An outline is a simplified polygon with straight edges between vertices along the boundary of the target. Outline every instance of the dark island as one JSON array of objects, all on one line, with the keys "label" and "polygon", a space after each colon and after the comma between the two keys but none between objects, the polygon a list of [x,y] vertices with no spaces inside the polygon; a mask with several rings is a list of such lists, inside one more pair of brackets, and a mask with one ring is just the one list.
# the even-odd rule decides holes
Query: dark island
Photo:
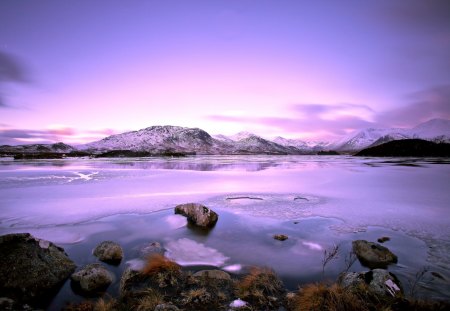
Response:
[{"label": "dark island", "polygon": [[364,149],[354,155],[356,156],[390,157],[450,157],[450,144],[446,143],[437,143],[420,139],[405,139],[401,140],[395,140],[376,146]]}]

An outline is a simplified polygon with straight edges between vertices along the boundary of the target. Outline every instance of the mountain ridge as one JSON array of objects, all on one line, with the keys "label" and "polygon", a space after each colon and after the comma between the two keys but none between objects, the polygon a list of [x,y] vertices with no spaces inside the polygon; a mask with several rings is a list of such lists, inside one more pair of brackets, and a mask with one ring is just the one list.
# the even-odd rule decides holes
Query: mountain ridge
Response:
[{"label": "mountain ridge", "polygon": [[46,145],[42,144],[11,146],[0,146],[0,153],[6,154],[11,153],[36,153],[43,152],[66,153],[78,151],[94,154],[98,154],[118,150],[126,150],[138,153],[153,154],[173,154],[177,153],[194,154],[291,154],[316,154],[321,151],[333,150],[342,153],[354,153],[369,147],[372,147],[395,140],[418,138],[436,142],[450,142],[450,120],[442,119],[433,119],[409,129],[399,128],[370,128],[356,131],[334,142],[310,142],[298,139],[287,139],[280,136],[270,140],[249,132],[240,132],[232,136],[220,135],[211,135],[202,129],[168,125],[160,126],[155,125],[139,130],[112,135],[99,140],[75,147],[60,143]]}]

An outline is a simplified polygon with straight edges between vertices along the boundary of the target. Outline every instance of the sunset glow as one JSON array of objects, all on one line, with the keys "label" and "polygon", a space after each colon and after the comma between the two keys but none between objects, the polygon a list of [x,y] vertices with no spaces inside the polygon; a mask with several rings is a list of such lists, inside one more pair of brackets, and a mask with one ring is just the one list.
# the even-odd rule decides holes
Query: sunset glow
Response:
[{"label": "sunset glow", "polygon": [[448,1],[349,1],[345,3],[318,1],[135,1],[131,4],[119,1],[7,1],[0,2],[0,144],[13,144],[62,141],[73,144],[96,140],[111,134],[158,125],[175,125],[201,128],[212,134],[234,134],[240,131],[250,131],[265,137],[282,136],[288,138],[323,139],[336,138],[352,130],[370,127],[412,126],[432,118],[450,118],[450,7]]}]

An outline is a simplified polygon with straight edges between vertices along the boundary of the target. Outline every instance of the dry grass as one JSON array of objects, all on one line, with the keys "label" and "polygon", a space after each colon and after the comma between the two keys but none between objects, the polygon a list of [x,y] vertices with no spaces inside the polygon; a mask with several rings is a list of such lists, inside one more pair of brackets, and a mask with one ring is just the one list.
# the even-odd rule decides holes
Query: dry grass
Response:
[{"label": "dry grass", "polygon": [[370,310],[363,299],[362,301],[359,295],[351,291],[346,290],[337,284],[328,285],[321,283],[316,283],[314,284],[309,284],[301,288],[296,296],[293,300],[292,304],[292,308],[294,311],[307,310],[321,310],[338,311],[342,310],[351,311],[361,311]]},{"label": "dry grass", "polygon": [[181,266],[175,262],[167,258],[160,254],[154,254],[150,256],[146,265],[142,271],[142,274],[146,275],[151,277],[158,283],[159,287],[174,286],[178,284],[182,274]]},{"label": "dry grass", "polygon": [[102,298],[100,298],[94,305],[94,311],[110,311],[117,310],[117,301],[113,298],[106,299]]},{"label": "dry grass", "polygon": [[157,305],[160,304],[164,303],[164,298],[161,293],[156,290],[149,288],[148,289],[143,292],[142,291],[142,296],[137,302],[133,308],[133,310],[140,311],[154,310]]},{"label": "dry grass", "polygon": [[254,307],[262,306],[265,308],[270,308],[275,307],[281,304],[281,300],[280,298],[284,293],[284,288],[282,283],[273,270],[266,268],[255,268],[257,267],[251,269],[250,273],[237,282],[236,287],[236,293],[238,297],[248,302]]},{"label": "dry grass", "polygon": [[142,273],[148,275],[152,275],[163,272],[164,273],[168,272],[173,273],[180,273],[181,271],[181,266],[179,265],[175,262],[171,260],[160,254],[154,254],[149,257],[146,265],[142,271]]}]

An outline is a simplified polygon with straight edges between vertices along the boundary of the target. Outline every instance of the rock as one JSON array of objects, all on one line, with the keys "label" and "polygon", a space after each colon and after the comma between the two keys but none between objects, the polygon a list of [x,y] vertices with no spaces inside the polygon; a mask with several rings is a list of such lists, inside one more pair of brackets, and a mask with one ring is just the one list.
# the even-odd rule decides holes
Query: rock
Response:
[{"label": "rock", "polygon": [[155,307],[154,311],[176,311],[180,310],[179,308],[171,304],[167,304],[163,303],[165,304],[160,304]]},{"label": "rock", "polygon": [[123,257],[123,251],[120,245],[114,242],[110,241],[106,241],[102,242],[95,248],[93,252],[94,256],[98,257],[101,261],[108,263],[115,264],[119,264],[121,261]]},{"label": "rock", "polygon": [[273,238],[280,241],[284,241],[288,239],[288,236],[283,234],[277,234],[273,236]]},{"label": "rock", "polygon": [[221,270],[201,270],[192,275],[194,276],[193,277],[203,278],[207,278],[211,279],[220,280],[231,281],[231,277],[228,273]]},{"label": "rock", "polygon": [[376,243],[370,242],[363,240],[356,240],[352,242],[353,250],[357,256],[362,265],[366,266],[371,269],[378,268],[386,268],[389,264],[398,262],[397,256],[394,254],[387,248]]},{"label": "rock", "polygon": [[218,216],[215,212],[208,208],[200,204],[196,203],[190,203],[186,204],[182,204],[175,207],[175,214],[180,214],[186,217],[190,223],[203,228],[209,228],[214,226],[218,220]]},{"label": "rock", "polygon": [[100,292],[106,289],[113,281],[113,275],[102,265],[98,263],[94,263],[85,266],[80,270],[71,276],[72,281],[85,293],[91,294]]},{"label": "rock", "polygon": [[391,239],[388,237],[384,236],[382,237],[377,239],[377,240],[379,243],[383,243],[388,241]]},{"label": "rock", "polygon": [[142,257],[148,257],[151,255],[155,254],[159,254],[164,255],[165,251],[166,251],[165,248],[163,248],[159,242],[152,242],[148,244],[147,244],[140,248],[139,252]]},{"label": "rock", "polygon": [[403,295],[403,291],[400,283],[396,276],[386,270],[382,269],[375,269],[370,271],[357,273],[355,272],[349,272],[343,273],[339,276],[338,283],[345,288],[349,289],[356,288],[363,284],[367,285],[369,290],[374,294],[383,297],[398,297]]},{"label": "rock", "polygon": [[76,266],[73,261],[69,259],[63,248],[61,248],[48,241],[38,239],[27,233],[19,233],[0,236],[0,291],[1,295],[11,298],[19,302],[35,302],[41,304],[47,299],[54,295],[64,282],[71,274],[75,270]]}]

